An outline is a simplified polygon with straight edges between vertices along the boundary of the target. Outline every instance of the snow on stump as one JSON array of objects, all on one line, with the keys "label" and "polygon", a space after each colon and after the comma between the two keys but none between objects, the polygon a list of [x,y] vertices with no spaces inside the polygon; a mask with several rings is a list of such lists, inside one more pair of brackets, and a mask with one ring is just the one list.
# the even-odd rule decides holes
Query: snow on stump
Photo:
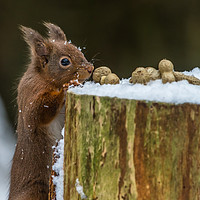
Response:
[{"label": "snow on stump", "polygon": [[[191,85],[186,81],[164,84],[159,80],[151,82],[146,85],[131,85],[128,80],[123,80],[117,85],[113,86],[90,83],[86,83],[83,88],[75,88],[70,90],[67,95],[66,106],[66,117],[64,145],[64,200],[75,200],[79,199],[100,200],[178,200],[192,200],[200,198],[200,90],[200,86]],[[87,95],[85,94],[84,87],[87,91]],[[111,97],[106,97],[109,93]]]}]

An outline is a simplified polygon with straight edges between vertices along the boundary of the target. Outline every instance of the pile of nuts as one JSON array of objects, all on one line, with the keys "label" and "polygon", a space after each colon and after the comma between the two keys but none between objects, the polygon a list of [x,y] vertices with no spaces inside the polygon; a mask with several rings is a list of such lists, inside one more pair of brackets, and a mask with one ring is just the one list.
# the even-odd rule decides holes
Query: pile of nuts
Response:
[{"label": "pile of nuts", "polygon": [[200,80],[197,78],[193,76],[189,76],[182,74],[184,73],[174,71],[174,66],[172,62],[166,59],[164,59],[160,61],[158,65],[158,70],[152,67],[148,67],[144,68],[145,67],[138,67],[134,72],[133,70],[132,76],[130,80],[130,82],[134,84],[137,83],[144,84],[146,85],[149,81],[153,80],[162,79],[163,84],[168,83],[175,82],[183,80],[187,80],[190,84],[199,85],[200,85]]},{"label": "pile of nuts", "polygon": [[[138,83],[146,85],[146,84],[152,80],[162,79],[163,84],[168,83],[175,82],[183,80],[187,80],[190,84],[199,85],[200,85],[200,80],[197,78],[193,76],[184,75],[183,73],[174,71],[174,66],[172,62],[166,59],[164,59],[159,62],[158,66],[158,70],[152,67],[139,67],[135,69],[132,73],[132,75],[129,82],[134,84]],[[95,70],[93,74],[93,78],[94,82],[99,83],[102,85],[105,84],[119,84],[120,79],[119,78],[116,74],[112,73],[110,69],[107,67],[103,66],[96,69]]]},{"label": "pile of nuts", "polygon": [[116,74],[112,73],[110,69],[108,68],[109,67],[104,66],[100,67],[96,69],[95,70],[93,73],[93,78],[94,82],[99,83],[102,85],[105,84],[119,84],[120,79],[119,78]]}]

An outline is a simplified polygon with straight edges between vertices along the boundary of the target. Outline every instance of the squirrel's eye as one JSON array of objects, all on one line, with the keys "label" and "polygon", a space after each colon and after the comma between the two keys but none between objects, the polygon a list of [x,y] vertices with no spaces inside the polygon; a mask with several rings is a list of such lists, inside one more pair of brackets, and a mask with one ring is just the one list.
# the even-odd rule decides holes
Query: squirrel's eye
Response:
[{"label": "squirrel's eye", "polygon": [[59,64],[61,68],[66,69],[68,68],[71,63],[71,61],[69,57],[65,56],[64,56],[60,58]]},{"label": "squirrel's eye", "polygon": [[70,64],[70,63],[69,59],[65,58],[63,58],[63,60],[62,58],[60,62],[62,66],[66,66]]}]

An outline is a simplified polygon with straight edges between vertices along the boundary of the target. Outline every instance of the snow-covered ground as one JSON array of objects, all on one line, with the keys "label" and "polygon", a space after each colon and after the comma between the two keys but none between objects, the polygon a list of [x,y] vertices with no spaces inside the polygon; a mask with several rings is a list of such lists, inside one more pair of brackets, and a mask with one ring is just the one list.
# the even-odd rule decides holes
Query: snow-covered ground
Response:
[{"label": "snow-covered ground", "polygon": [[13,155],[15,147],[15,140],[12,133],[13,131],[7,120],[7,116],[5,111],[3,103],[1,97],[0,99],[0,200],[5,200],[8,198],[9,186],[9,176],[10,172],[11,162]]},{"label": "snow-covered ground", "polygon": [[[177,104],[188,103],[200,104],[200,86],[189,84],[186,80],[182,81],[164,84],[163,85],[161,80],[151,81],[146,85],[138,84],[132,85],[134,84],[129,83],[129,79],[121,79],[120,84],[114,85],[104,85],[96,84],[93,82],[86,82],[83,87],[81,86],[70,88],[70,92],[71,91],[77,94],[84,94],[100,96],[105,96],[123,98],[128,99],[143,100],[160,102],[164,102]],[[192,71],[188,72],[183,73],[187,75],[192,75],[200,79],[200,69],[195,67]]]}]

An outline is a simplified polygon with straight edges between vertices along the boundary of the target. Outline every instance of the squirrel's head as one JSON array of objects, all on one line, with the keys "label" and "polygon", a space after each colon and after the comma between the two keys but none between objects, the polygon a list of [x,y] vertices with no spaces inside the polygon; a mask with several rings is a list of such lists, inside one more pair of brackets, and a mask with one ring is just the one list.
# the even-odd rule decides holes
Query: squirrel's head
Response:
[{"label": "squirrel's head", "polygon": [[22,30],[25,40],[30,47],[32,57],[31,60],[32,64],[31,67],[43,76],[48,80],[55,83],[59,87],[66,83],[67,83],[71,80],[76,80],[76,79],[80,82],[84,81],[90,77],[94,68],[92,64],[87,61],[83,53],[75,46],[69,42],[68,42],[64,33],[61,28],[51,23],[44,23],[48,30],[48,37],[46,38],[42,37],[38,32],[30,28],[25,27],[20,25],[20,29]]}]

